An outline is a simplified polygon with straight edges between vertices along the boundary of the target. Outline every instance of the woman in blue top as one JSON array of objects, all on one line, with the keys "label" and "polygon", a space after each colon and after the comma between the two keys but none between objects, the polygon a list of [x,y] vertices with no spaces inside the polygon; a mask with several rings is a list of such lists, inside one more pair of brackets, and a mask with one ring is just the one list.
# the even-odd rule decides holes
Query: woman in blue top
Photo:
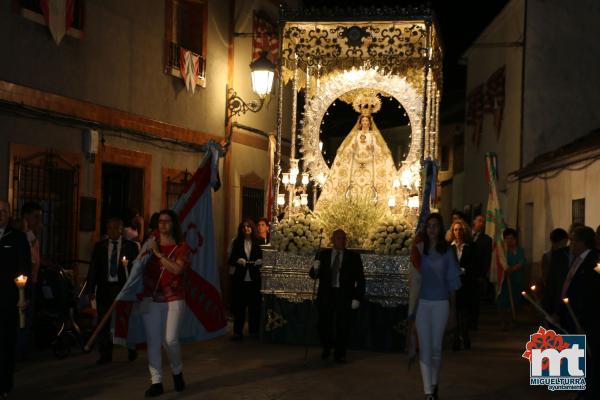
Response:
[{"label": "woman in blue top", "polygon": [[426,399],[437,399],[439,376],[441,363],[442,343],[445,329],[447,324],[452,328],[456,327],[455,306],[455,291],[461,287],[460,271],[455,257],[444,237],[445,230],[443,226],[443,220],[440,214],[432,213],[426,218],[424,239],[418,246],[421,258],[419,271],[411,270],[411,279],[420,281],[415,321],[420,348],[419,356],[421,372]]},{"label": "woman in blue top", "polygon": [[497,299],[497,305],[501,319],[502,329],[506,329],[510,318],[511,303],[509,294],[508,281],[510,281],[510,290],[515,308],[519,307],[521,303],[521,293],[524,289],[524,270],[526,263],[524,249],[518,246],[518,235],[516,230],[509,228],[504,230],[503,236],[507,251],[506,256],[508,268],[505,272],[505,276],[502,285],[501,291]]}]

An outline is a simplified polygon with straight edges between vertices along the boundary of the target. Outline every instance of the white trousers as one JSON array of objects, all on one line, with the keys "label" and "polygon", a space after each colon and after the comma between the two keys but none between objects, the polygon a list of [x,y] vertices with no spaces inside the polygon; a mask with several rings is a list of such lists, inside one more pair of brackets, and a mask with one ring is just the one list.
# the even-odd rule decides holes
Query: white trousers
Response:
[{"label": "white trousers", "polygon": [[172,374],[177,375],[181,373],[182,365],[179,337],[185,304],[184,300],[180,300],[169,302],[150,302],[142,314],[145,328],[147,344],[147,352],[152,384],[162,382],[162,361],[161,346],[164,347],[169,359]]},{"label": "white trousers", "polygon": [[449,312],[449,304],[448,300],[434,301],[420,299],[418,303],[415,322],[419,343],[419,351],[420,367],[425,394],[433,394],[433,385],[437,385],[441,366],[442,345],[445,328],[448,320]]}]

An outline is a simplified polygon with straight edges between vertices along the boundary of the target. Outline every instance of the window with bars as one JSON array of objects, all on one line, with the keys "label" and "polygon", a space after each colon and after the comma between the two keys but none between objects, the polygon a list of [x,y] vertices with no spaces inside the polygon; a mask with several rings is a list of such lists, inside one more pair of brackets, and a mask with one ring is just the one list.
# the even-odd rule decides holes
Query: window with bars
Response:
[{"label": "window with bars", "polygon": [[13,185],[13,206],[16,214],[26,202],[37,202],[43,207],[43,230],[39,238],[41,255],[46,259],[59,263],[72,262],[76,257],[78,205],[79,166],[72,165],[60,156],[51,152],[36,154],[26,158],[15,158],[14,162]]},{"label": "window with bars", "polygon": [[263,216],[264,210],[264,189],[259,189],[247,187],[242,187],[242,221],[247,219],[251,219],[256,222],[259,218]]},{"label": "window with bars", "polygon": [[578,199],[572,200],[572,223],[578,223],[585,224],[585,198],[581,198],[583,199]]},{"label": "window with bars", "polygon": [[177,201],[187,185],[190,178],[191,178],[191,175],[187,170],[175,177],[168,177],[166,181],[165,193],[166,203],[166,208],[172,208]]},{"label": "window with bars", "polygon": [[190,51],[195,55],[199,57],[198,78],[198,85],[205,87],[205,78],[207,35],[207,0],[166,0],[166,39],[165,72],[177,77],[181,77],[180,68],[180,49],[182,48]]}]

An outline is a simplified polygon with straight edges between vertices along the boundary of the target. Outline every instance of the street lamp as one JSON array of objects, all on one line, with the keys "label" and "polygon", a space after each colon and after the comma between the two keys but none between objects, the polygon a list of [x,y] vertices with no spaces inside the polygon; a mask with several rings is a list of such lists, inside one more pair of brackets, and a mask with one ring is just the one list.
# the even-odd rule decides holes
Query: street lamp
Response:
[{"label": "street lamp", "polygon": [[267,52],[263,51],[258,59],[254,61],[250,64],[252,87],[253,91],[260,97],[247,103],[238,95],[233,88],[226,87],[226,112],[225,125],[227,126],[231,117],[242,115],[249,111],[255,113],[261,110],[264,104],[265,97],[271,92],[274,76],[275,66],[267,57]]}]

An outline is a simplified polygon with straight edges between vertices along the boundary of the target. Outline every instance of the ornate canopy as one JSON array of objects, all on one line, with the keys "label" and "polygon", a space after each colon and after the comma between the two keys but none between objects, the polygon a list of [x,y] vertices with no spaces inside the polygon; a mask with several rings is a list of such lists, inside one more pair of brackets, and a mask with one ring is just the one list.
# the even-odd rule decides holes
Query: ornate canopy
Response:
[{"label": "ornate canopy", "polygon": [[[336,8],[307,8],[292,10],[282,7],[280,11],[280,68],[282,79],[280,79],[277,148],[280,150],[283,101],[282,96],[284,84],[291,83],[293,92],[291,110],[291,158],[296,159],[296,136],[299,129],[302,142],[300,149],[304,172],[309,172],[315,184],[321,184],[330,171],[319,149],[319,137],[321,121],[331,103],[349,92],[363,89],[380,92],[393,97],[403,106],[410,120],[412,130],[410,151],[397,173],[412,176],[416,187],[420,191],[420,177],[421,161],[427,158],[438,159],[438,113],[442,82],[442,50],[432,10],[425,6],[409,7],[391,7]],[[297,93],[304,89],[306,96],[303,117],[298,127],[296,119]],[[275,155],[274,195],[278,194],[280,152]]]}]

